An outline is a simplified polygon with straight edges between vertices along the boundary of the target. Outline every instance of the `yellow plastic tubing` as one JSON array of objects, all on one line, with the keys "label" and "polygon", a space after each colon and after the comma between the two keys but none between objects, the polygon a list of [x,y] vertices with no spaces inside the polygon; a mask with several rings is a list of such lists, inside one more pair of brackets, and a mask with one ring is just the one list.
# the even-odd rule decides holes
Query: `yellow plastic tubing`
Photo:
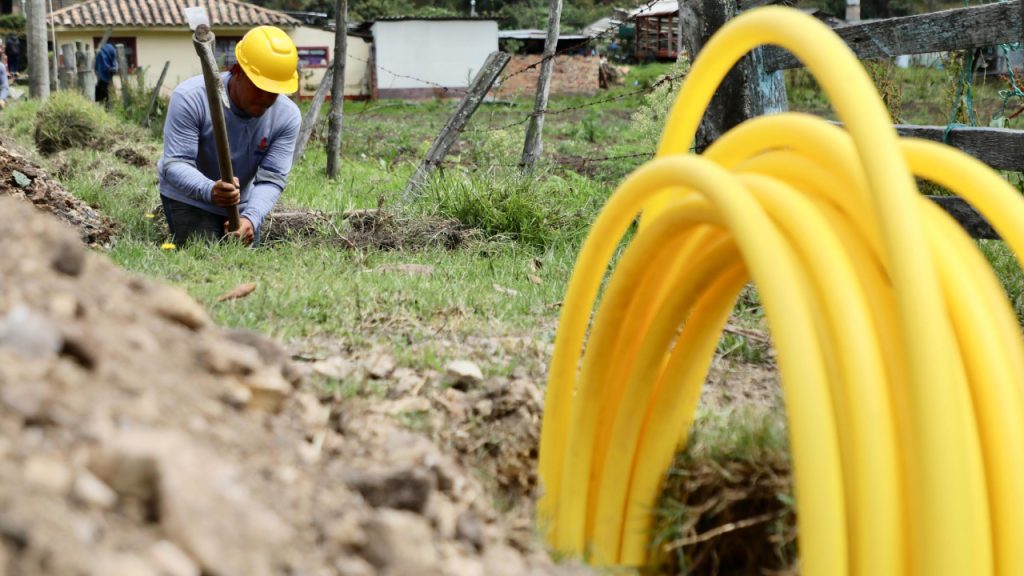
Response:
[{"label": "yellow plastic tubing", "polygon": [[[771,7],[750,11],[723,26],[696,59],[670,115],[657,158],[630,174],[610,199],[587,237],[568,287],[551,365],[541,440],[539,517],[552,546],[599,564],[641,565],[649,560],[651,519],[662,481],[680,441],[685,442],[714,350],[739,290],[750,280],[757,284],[777,350],[787,411],[795,482],[802,573],[813,575],[886,574],[958,575],[1024,575],[1024,349],[1019,325],[995,276],[973,242],[945,213],[918,193],[913,176],[929,179],[963,196],[986,216],[1019,257],[1024,251],[1024,201],[1001,177],[967,155],[934,143],[898,139],[867,75],[845,45],[819,22],[794,10]],[[846,130],[805,115],[783,114],[751,120],[727,133],[701,156],[687,154],[703,111],[724,75],[747,51],[761,44],[780,45],[802,59],[829,96]],[[596,311],[595,301],[615,250],[632,221],[643,211],[642,225],[612,272]]]}]

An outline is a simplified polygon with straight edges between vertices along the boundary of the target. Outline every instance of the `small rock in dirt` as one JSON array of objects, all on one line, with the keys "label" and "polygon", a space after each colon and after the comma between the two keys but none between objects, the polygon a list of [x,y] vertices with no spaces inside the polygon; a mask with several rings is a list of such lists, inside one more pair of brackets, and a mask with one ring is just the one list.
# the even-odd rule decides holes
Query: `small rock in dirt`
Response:
[{"label": "small rock in dirt", "polygon": [[72,484],[73,479],[72,472],[61,460],[54,456],[46,455],[36,455],[29,458],[24,469],[25,479],[31,485],[41,490],[56,494],[67,494]]},{"label": "small rock in dirt", "polygon": [[46,384],[38,381],[16,381],[4,384],[0,391],[0,400],[8,409],[12,410],[27,422],[39,423],[51,421],[49,404],[51,400],[51,392]]},{"label": "small rock in dirt", "polygon": [[465,360],[455,360],[448,363],[445,367],[446,376],[454,387],[460,389],[465,390],[484,381],[481,369],[475,363]]},{"label": "small rock in dirt", "polygon": [[288,353],[280,343],[257,331],[244,329],[232,329],[224,332],[225,336],[237,343],[251,347],[257,351],[265,366],[278,366],[283,377],[294,386],[300,385],[303,379],[303,373],[298,369]]},{"label": "small rock in dirt", "polygon": [[102,510],[107,510],[113,508],[117,501],[117,495],[108,485],[91,473],[87,471],[80,471],[77,476],[72,487],[72,496],[80,503]]},{"label": "small rock in dirt", "polygon": [[16,185],[21,188],[28,188],[31,184],[31,179],[25,174],[17,170],[13,170],[12,175]]},{"label": "small rock in dirt", "polygon": [[242,379],[242,383],[249,388],[252,393],[252,398],[248,405],[252,408],[273,413],[278,413],[286,400],[293,391],[291,384],[285,380],[276,367],[262,369]]},{"label": "small rock in dirt", "polygon": [[373,353],[368,357],[364,359],[361,363],[368,376],[374,379],[383,379],[388,377],[395,370],[397,363],[393,356],[385,353]]},{"label": "small rock in dirt", "polygon": [[315,362],[312,366],[313,371],[327,378],[340,381],[344,380],[352,375],[356,369],[356,365],[345,358],[339,356],[335,356],[319,361]]},{"label": "small rock in dirt", "polygon": [[63,344],[63,339],[57,326],[47,317],[34,311],[23,305],[16,305],[10,309],[5,317],[0,320],[0,346],[8,347],[20,356],[27,358],[43,358],[55,356],[60,350]]},{"label": "small rock in dirt", "polygon": [[367,539],[363,551],[363,556],[384,574],[397,576],[404,575],[432,576],[441,574],[438,554],[433,543],[431,530],[425,519],[418,515],[404,511],[388,509],[381,509],[363,525]]},{"label": "small rock in dirt", "polygon": [[477,402],[474,406],[474,412],[481,417],[486,418],[490,417],[493,411],[493,401],[488,399],[484,399]]},{"label": "small rock in dirt", "polygon": [[485,538],[484,525],[478,514],[469,509],[461,513],[456,522],[456,538],[470,545],[475,549],[479,551],[483,549],[485,544]]},{"label": "small rock in dirt", "polygon": [[429,504],[424,514],[430,521],[434,528],[437,536],[442,540],[451,540],[455,538],[459,510],[451,500],[442,496],[438,496],[430,499]]},{"label": "small rock in dirt", "polygon": [[192,330],[198,330],[208,325],[210,321],[205,309],[182,290],[170,286],[151,284],[149,288],[146,299],[152,309],[159,315],[176,322]]},{"label": "small rock in dirt", "polygon": [[435,479],[434,475],[420,468],[411,467],[380,473],[366,473],[350,476],[347,480],[349,487],[359,492],[368,503],[375,507],[391,508],[422,513],[435,487]]},{"label": "small rock in dirt", "polygon": [[161,576],[149,562],[138,556],[127,554],[104,554],[94,562],[89,572],[89,576]]},{"label": "small rock in dirt", "polygon": [[48,307],[49,312],[58,319],[63,320],[70,320],[74,318],[79,314],[80,308],[79,302],[75,295],[70,293],[59,293],[51,297]]},{"label": "small rock in dirt", "polygon": [[427,398],[421,397],[406,397],[391,401],[386,401],[377,403],[371,407],[371,411],[383,414],[396,415],[429,411],[431,408],[431,402]]},{"label": "small rock in dirt", "polygon": [[193,560],[176,545],[166,540],[161,540],[149,548],[149,556],[153,563],[159,571],[161,576],[200,576],[200,570]]},{"label": "small rock in dirt", "polygon": [[53,253],[51,264],[55,270],[69,276],[75,277],[81,274],[85,264],[85,248],[83,244],[77,240],[67,239],[63,239],[59,243]]},{"label": "small rock in dirt", "polygon": [[326,426],[330,418],[331,410],[329,406],[322,404],[315,395],[307,393],[300,393],[296,395],[296,399],[302,409],[301,415],[303,423],[308,431],[317,431]]},{"label": "small rock in dirt", "polygon": [[376,576],[377,572],[372,565],[365,560],[357,556],[347,556],[335,560],[334,567],[338,576]]},{"label": "small rock in dirt", "polygon": [[233,408],[240,409],[247,407],[253,398],[253,391],[248,387],[238,383],[232,383],[228,388],[221,396],[220,399]]},{"label": "small rock in dirt", "polygon": [[518,576],[527,572],[522,556],[509,546],[503,544],[499,544],[488,548],[484,556],[486,572],[489,576]]},{"label": "small rock in dirt", "polygon": [[253,374],[261,365],[261,359],[258,351],[251,347],[234,343],[229,340],[209,338],[203,341],[199,354],[200,361],[211,373],[220,375],[231,374],[244,375]]},{"label": "small rock in dirt", "polygon": [[425,377],[414,370],[405,367],[396,369],[392,376],[396,383],[391,388],[392,395],[396,397],[418,394],[425,383]]}]

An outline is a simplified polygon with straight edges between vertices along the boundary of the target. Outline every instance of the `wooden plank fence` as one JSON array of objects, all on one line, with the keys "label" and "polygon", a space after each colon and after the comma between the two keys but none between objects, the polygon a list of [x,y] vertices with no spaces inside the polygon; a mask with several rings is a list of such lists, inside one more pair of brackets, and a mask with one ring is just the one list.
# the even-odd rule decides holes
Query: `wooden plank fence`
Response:
[{"label": "wooden plank fence", "polygon": [[[833,29],[850,47],[860,59],[888,58],[902,55],[952,51],[1019,42],[1024,34],[1024,0],[1016,0],[910,16],[839,25]],[[782,70],[803,65],[787,52],[776,47],[763,47],[749,54],[725,80],[713,99],[698,132],[696,146],[699,151],[727,130],[751,117],[786,110],[786,101]],[[955,127],[949,130],[944,126],[895,125],[899,135],[942,141],[971,155],[997,170],[1024,171],[1024,131],[1001,128],[973,127]],[[694,54],[724,22],[743,10],[775,2],[779,0],[681,0],[681,34],[690,53]],[[930,197],[960,223],[975,238],[999,238],[991,226],[970,206],[959,198]]]}]

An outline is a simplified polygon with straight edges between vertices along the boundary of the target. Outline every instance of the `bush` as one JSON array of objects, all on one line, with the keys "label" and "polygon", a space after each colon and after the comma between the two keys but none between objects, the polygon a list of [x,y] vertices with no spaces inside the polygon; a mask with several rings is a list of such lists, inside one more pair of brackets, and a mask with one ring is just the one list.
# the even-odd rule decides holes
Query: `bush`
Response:
[{"label": "bush", "polygon": [[101,136],[110,122],[105,113],[100,107],[90,102],[77,93],[68,91],[54,93],[39,110],[35,123],[33,136],[37,148],[41,153],[48,155],[70,148],[81,148],[98,147],[102,140]]},{"label": "bush", "polygon": [[485,237],[500,240],[509,240],[540,248],[546,248],[563,241],[578,241],[592,218],[597,205],[580,199],[599,197],[584,182],[567,180],[536,170],[532,173],[524,173],[514,168],[492,168],[469,174],[449,173],[434,179],[424,200],[430,211],[442,217],[457,220],[463,227],[481,231]]},{"label": "bush", "polygon": [[33,139],[37,149],[43,154],[48,155],[71,148],[100,149],[132,142],[143,142],[147,140],[141,128],[118,121],[104,110],[102,106],[85,99],[82,95],[74,91],[61,91],[52,94],[48,100],[40,107],[33,126]]}]

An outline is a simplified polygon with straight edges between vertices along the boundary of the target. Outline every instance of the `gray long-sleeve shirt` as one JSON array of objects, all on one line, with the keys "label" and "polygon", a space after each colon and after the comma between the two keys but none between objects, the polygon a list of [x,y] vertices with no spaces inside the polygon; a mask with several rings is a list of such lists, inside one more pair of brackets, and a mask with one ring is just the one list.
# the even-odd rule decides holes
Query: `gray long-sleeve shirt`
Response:
[{"label": "gray long-sleeve shirt", "polygon": [[[292,156],[301,122],[300,110],[289,98],[281,96],[260,118],[249,117],[233,106],[224,113],[230,147],[234,174],[239,180],[241,192],[239,216],[250,219],[257,233],[263,220],[272,209],[284,188],[292,165]],[[202,76],[196,76],[180,84],[172,94],[164,128],[164,153],[158,164],[159,190],[162,195],[225,217],[226,210],[212,204],[212,187],[220,175],[205,86]],[[230,74],[226,73],[222,76],[226,85]]]}]

